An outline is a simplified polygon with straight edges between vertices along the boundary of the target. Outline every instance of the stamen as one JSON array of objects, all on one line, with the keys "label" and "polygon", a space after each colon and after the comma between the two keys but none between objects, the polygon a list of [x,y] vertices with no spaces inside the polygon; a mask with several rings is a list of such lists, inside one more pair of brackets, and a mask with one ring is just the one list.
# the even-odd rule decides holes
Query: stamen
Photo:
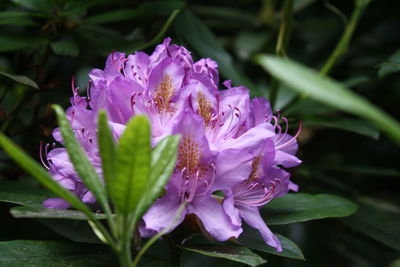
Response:
[{"label": "stamen", "polygon": [[182,185],[182,180],[183,180],[185,175],[186,167],[184,167],[181,171],[181,176],[179,180],[178,191],[178,195],[181,195],[182,192],[181,191],[182,187],[181,189]]},{"label": "stamen", "polygon": [[286,147],[295,141],[296,141],[296,139],[299,135],[302,129],[302,121],[299,122],[299,127],[295,135],[289,140],[286,143],[278,145],[276,148],[276,150],[278,150]]},{"label": "stamen", "polygon": [[191,202],[193,200],[196,190],[197,192],[197,188],[200,172],[201,171],[197,170],[195,175],[194,177],[194,181],[193,181],[189,196],[187,200],[189,202]]}]

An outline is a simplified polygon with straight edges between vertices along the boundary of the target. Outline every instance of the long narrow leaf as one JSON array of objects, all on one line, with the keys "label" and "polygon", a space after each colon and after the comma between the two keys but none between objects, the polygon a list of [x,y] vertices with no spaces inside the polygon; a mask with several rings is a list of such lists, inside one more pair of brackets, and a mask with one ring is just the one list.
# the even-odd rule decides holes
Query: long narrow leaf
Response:
[{"label": "long narrow leaf", "polygon": [[40,89],[38,85],[32,80],[27,77],[28,76],[21,75],[17,75],[11,74],[1,71],[0,70],[0,75],[7,77],[13,80],[18,83],[26,85],[36,89]]},{"label": "long narrow leaf", "polygon": [[116,146],[114,142],[112,134],[108,125],[106,114],[104,111],[100,111],[98,119],[98,141],[101,158],[102,164],[103,175],[107,188],[109,188],[113,182],[115,178],[115,170],[114,166],[116,153]]},{"label": "long narrow leaf", "polygon": [[95,170],[93,166],[82,149],[78,141],[75,136],[70,124],[66,117],[64,112],[60,106],[54,105],[53,107],[56,113],[58,122],[65,146],[68,152],[69,157],[74,166],[76,171],[87,187],[94,195],[99,203],[100,203],[106,210],[108,206],[107,197],[104,185],[101,183],[100,179]]},{"label": "long narrow leaf", "polygon": [[45,169],[29,156],[10,140],[2,133],[0,133],[0,145],[9,156],[17,163],[28,173],[34,177],[43,185],[55,194],[69,202],[71,205],[85,214],[90,218],[94,218],[93,214],[87,206],[83,203],[74,195],[69,191],[65,189],[60,185],[49,175]]},{"label": "long narrow leaf", "polygon": [[400,123],[367,100],[348,89],[341,84],[327,77],[322,77],[317,73],[311,69],[289,60],[282,59],[272,56],[260,55],[257,60],[262,67],[284,83],[290,88],[304,94],[313,99],[343,111],[357,115],[371,121],[387,134],[400,145]]},{"label": "long narrow leaf", "polygon": [[267,261],[246,247],[241,246],[223,245],[198,245],[194,246],[187,247],[179,246],[181,249],[193,252],[198,253],[211,257],[221,258],[236,262],[243,263],[250,266],[258,266],[266,263]]},{"label": "long narrow leaf", "polygon": [[146,117],[142,116],[136,116],[129,121],[125,130],[120,139],[117,149],[115,168],[117,172],[115,176],[115,182],[110,185],[110,194],[114,204],[120,213],[128,214],[135,209],[145,191],[148,182],[150,171],[151,152],[150,137],[150,125]]},{"label": "long narrow leaf", "polygon": [[172,172],[175,168],[177,148],[179,144],[180,136],[174,135],[165,138],[160,142],[152,152],[151,165],[151,169],[149,181],[148,185],[146,189],[146,193],[142,198],[136,210],[135,214],[135,218],[132,223],[135,223],[137,219],[141,217],[143,214],[150,206],[159,196],[164,188],[170,177]]}]

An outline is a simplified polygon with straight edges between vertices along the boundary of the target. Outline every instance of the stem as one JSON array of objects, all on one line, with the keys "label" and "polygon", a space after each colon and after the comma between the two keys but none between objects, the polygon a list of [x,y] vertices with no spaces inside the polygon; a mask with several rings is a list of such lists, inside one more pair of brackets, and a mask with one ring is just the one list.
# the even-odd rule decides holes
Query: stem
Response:
[{"label": "stem", "polygon": [[[287,47],[289,39],[291,28],[292,20],[293,6],[294,0],[285,0],[283,7],[282,15],[279,32],[276,46],[275,51],[278,56],[282,57],[286,57],[285,51]],[[274,108],[278,92],[279,86],[279,82],[276,78],[272,78],[271,83],[269,90],[269,98],[271,105],[272,109]]]},{"label": "stem", "polygon": [[[359,1],[355,0],[355,7],[352,14],[351,18],[349,22],[346,26],[341,38],[333,51],[319,72],[321,76],[327,75],[339,59],[346,51],[348,47],[356,27],[366,6],[368,5],[369,1]],[[303,93],[298,95],[286,105],[283,111],[287,108],[306,98],[307,98],[307,94]]]},{"label": "stem", "polygon": [[159,42],[160,38],[161,40],[164,35],[169,28],[173,21],[180,11],[180,9],[175,9],[168,18],[167,20],[161,29],[155,37],[151,40],[145,44],[140,46],[134,49],[136,50],[133,51],[138,51],[143,50],[148,47],[153,45]]},{"label": "stem", "polygon": [[92,227],[100,233],[101,233],[107,243],[115,253],[118,253],[118,248],[113,238],[109,233],[105,227],[92,215],[89,215],[87,214],[89,220],[92,224]]},{"label": "stem", "polygon": [[177,211],[174,219],[172,223],[161,231],[148,240],[141,250],[138,252],[131,266],[132,267],[137,267],[139,262],[141,258],[151,245],[155,243],[158,239],[171,230],[178,220],[187,204],[186,202],[183,202],[179,207]]},{"label": "stem", "polygon": [[120,232],[118,233],[119,237],[118,256],[119,262],[121,267],[129,267],[131,264],[132,259],[131,250],[131,231],[128,230],[128,226],[129,224],[128,222],[129,216],[123,215],[122,214],[119,218],[119,222],[120,228],[119,226]]},{"label": "stem", "polygon": [[114,215],[112,213],[111,208],[107,201],[103,207],[107,216],[107,222],[108,224],[111,229],[111,232],[115,238],[116,234],[116,225]]},{"label": "stem", "polygon": [[367,4],[361,5],[357,5],[357,3],[353,11],[351,18],[344,31],[342,35],[340,40],[336,46],[334,50],[326,62],[321,69],[319,73],[322,75],[325,75],[329,73],[329,72],[336,63],[341,56],[347,51],[350,41],[363,11]]},{"label": "stem", "polygon": [[283,8],[283,12],[280,27],[278,38],[275,51],[277,55],[284,57],[286,57],[285,51],[287,47],[289,39],[291,28],[292,21],[293,5],[294,1],[292,0],[285,0]]}]

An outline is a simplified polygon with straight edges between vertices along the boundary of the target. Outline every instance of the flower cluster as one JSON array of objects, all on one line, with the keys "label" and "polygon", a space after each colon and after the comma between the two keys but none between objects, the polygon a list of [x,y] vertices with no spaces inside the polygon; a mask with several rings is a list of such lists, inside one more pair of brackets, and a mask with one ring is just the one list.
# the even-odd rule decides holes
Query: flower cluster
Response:
[{"label": "flower cluster", "polygon": [[[242,86],[232,87],[230,81],[224,81],[225,90],[218,90],[219,83],[218,66],[213,60],[207,58],[194,62],[188,50],[181,46],[171,45],[168,37],[149,55],[143,52],[137,52],[127,57],[123,53],[113,52],[108,58],[104,70],[95,69],[90,72],[90,84],[87,97],[80,97],[74,85],[71,106],[67,111],[67,116],[81,145],[101,177],[101,162],[98,151],[96,131],[97,113],[102,109],[107,112],[110,127],[116,140],[123,132],[129,119],[137,114],[146,115],[152,125],[152,144],[156,145],[162,138],[172,134],[181,134],[176,167],[166,187],[166,192],[150,209],[143,217],[140,229],[142,236],[148,236],[160,231],[171,224],[181,203],[186,202],[185,209],[176,223],[175,227],[182,223],[187,214],[195,214],[204,228],[215,240],[224,241],[230,238],[237,238],[242,232],[242,220],[259,231],[266,243],[278,251],[282,249],[279,241],[266,225],[259,212],[260,208],[274,198],[285,195],[290,190],[297,191],[297,186],[289,180],[290,174],[281,167],[289,168],[297,165],[301,162],[295,155],[297,148],[296,136],[290,136],[287,132],[287,120],[273,115],[268,101],[263,98],[250,99],[248,89]],[[46,153],[49,172],[62,186],[71,191],[86,203],[94,203],[95,199],[91,192],[86,188],[74,169],[64,148],[54,148]],[[44,202],[45,207],[63,209],[68,208],[68,203],[61,199],[49,199]],[[53,135],[56,141],[63,143],[58,129],[55,129]],[[278,121],[283,121],[286,127],[281,127]]]}]

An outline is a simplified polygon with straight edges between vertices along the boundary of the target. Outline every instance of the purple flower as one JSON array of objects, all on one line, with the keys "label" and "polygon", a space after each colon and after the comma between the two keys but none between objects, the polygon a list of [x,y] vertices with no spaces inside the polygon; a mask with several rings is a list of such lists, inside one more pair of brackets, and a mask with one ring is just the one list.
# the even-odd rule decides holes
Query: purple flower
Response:
[{"label": "purple flower", "polygon": [[[258,210],[274,198],[285,195],[290,190],[297,191],[297,186],[289,180],[290,174],[282,168],[295,167],[302,162],[295,156],[298,148],[296,140],[300,130],[293,136],[287,133],[288,126],[286,118],[273,115],[268,101],[263,98],[250,99],[249,90],[243,86],[233,87],[230,81],[223,82],[226,89],[219,90],[219,76],[217,63],[208,58],[194,62],[187,48],[170,44],[171,40],[167,38],[149,55],[140,51],[126,57],[124,53],[114,52],[108,57],[104,70],[94,69],[89,74],[90,80],[87,98],[77,95],[77,89],[73,84],[73,95],[67,116],[78,140],[101,178],[102,176],[101,165],[97,144],[97,114],[102,109],[106,111],[114,137],[118,140],[131,117],[139,114],[147,116],[152,125],[152,144],[156,145],[162,138],[172,134],[182,135],[178,150],[177,165],[165,189],[165,194],[157,200],[144,216],[139,228],[142,236],[148,236],[167,228],[175,217],[176,211],[183,202],[186,206],[173,228],[179,226],[189,214],[194,214],[199,220],[207,233],[216,240],[222,241],[238,237],[242,231],[242,220],[259,231],[265,242],[279,251],[283,250],[279,241],[266,225]],[[88,204],[95,203],[95,199],[75,171],[64,148],[53,148],[47,154],[48,144],[46,148],[47,167],[53,178]],[[50,208],[66,209],[70,206],[63,199],[50,199],[45,201],[44,206]],[[63,143],[59,130],[55,128],[53,135],[56,142]],[[215,195],[218,190],[225,194],[223,200]],[[284,122],[284,127],[280,126],[280,121]]]},{"label": "purple flower", "polygon": [[242,230],[240,226],[233,225],[221,206],[211,195],[215,190],[214,183],[216,178],[215,153],[211,152],[206,138],[204,132],[204,121],[202,117],[195,115],[192,111],[187,110],[185,115],[175,129],[173,133],[180,133],[182,136],[178,150],[177,162],[177,166],[168,184],[166,196],[158,200],[143,217],[145,229],[157,232],[170,225],[179,207],[183,202],[187,203],[186,207],[179,220],[176,226],[182,222],[186,214],[195,214],[201,221],[204,227],[209,234],[217,240],[224,241],[232,237],[238,237]]},{"label": "purple flower", "polygon": [[259,212],[259,208],[265,205],[274,198],[282,196],[286,194],[290,188],[289,174],[285,171],[274,166],[275,152],[273,140],[267,140],[257,156],[252,160],[252,168],[246,180],[237,184],[227,191],[223,205],[227,214],[229,214],[233,224],[240,226],[242,218],[248,225],[259,230],[262,237],[267,244],[275,248],[279,252],[283,251],[280,242],[274,234],[270,230],[265,223]]}]

